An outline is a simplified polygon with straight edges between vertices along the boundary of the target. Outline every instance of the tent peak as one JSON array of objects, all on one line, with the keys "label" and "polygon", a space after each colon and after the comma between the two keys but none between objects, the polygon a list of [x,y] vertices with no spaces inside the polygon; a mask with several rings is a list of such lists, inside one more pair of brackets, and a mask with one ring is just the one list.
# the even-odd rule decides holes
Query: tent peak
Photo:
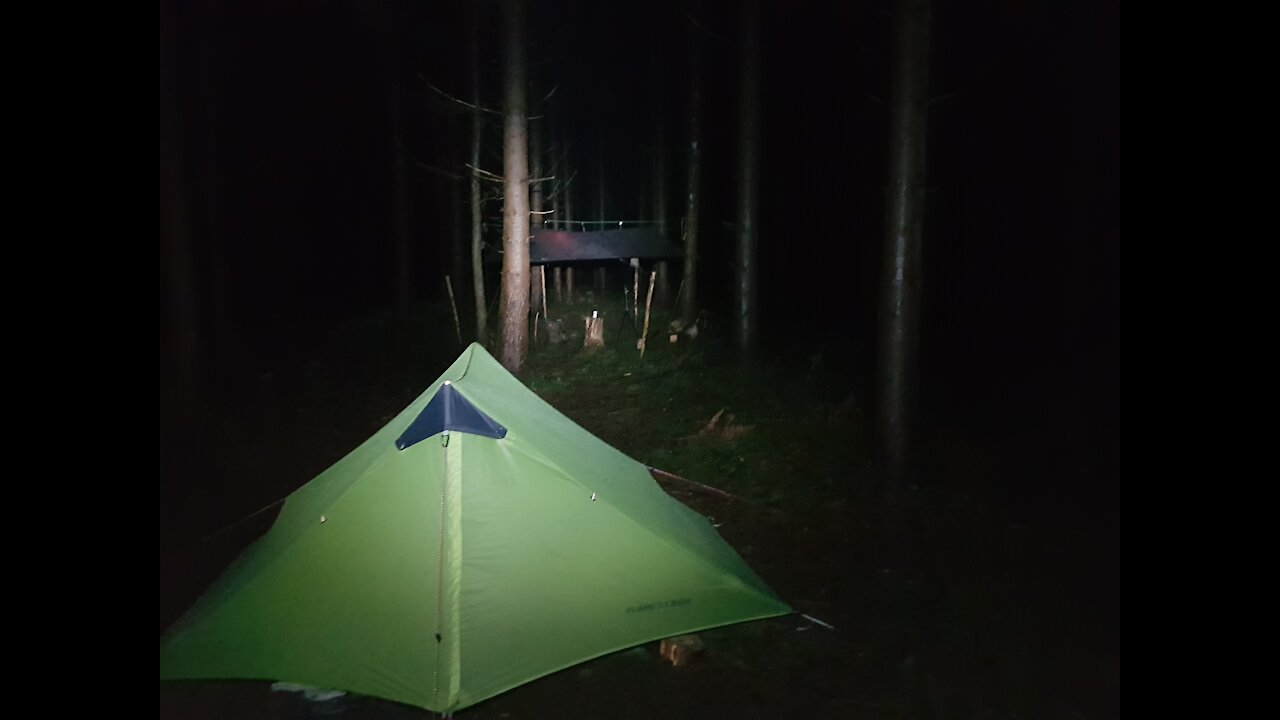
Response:
[{"label": "tent peak", "polygon": [[396,448],[404,450],[419,442],[442,432],[457,431],[497,439],[505,438],[507,429],[476,407],[449,381],[445,380],[437,392],[413,421],[395,441]]}]

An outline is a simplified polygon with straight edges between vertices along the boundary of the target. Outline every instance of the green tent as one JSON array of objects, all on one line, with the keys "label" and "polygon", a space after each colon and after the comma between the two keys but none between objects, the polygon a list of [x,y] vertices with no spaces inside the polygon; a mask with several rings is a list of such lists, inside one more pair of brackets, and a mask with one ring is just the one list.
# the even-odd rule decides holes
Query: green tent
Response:
[{"label": "green tent", "polygon": [[708,520],[664,493],[645,467],[587,432],[536,396],[474,343],[416,400],[363,444],[287,498],[275,523],[161,639],[161,679],[272,679],[381,697],[440,712],[452,712],[568,666],[627,647],[687,632],[792,612],[718,535]]}]

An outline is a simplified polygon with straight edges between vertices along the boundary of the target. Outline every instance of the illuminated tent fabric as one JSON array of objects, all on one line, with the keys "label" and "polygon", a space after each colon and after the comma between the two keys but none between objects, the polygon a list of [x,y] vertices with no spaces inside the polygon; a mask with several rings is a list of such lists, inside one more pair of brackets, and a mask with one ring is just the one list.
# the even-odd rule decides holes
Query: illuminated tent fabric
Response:
[{"label": "illuminated tent fabric", "polygon": [[257,679],[283,681],[377,696],[441,712],[455,711],[549,673],[600,655],[668,636],[792,612],[701,517],[662,491],[645,467],[584,430],[529,391],[478,345],[473,344],[416,400],[363,444],[287,498],[275,523],[161,639],[161,679]]}]

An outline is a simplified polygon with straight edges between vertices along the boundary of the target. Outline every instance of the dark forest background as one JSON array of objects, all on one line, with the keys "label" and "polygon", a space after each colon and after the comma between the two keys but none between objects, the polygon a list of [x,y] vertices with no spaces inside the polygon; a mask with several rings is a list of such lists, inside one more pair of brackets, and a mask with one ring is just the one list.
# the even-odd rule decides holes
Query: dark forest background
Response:
[{"label": "dark forest background", "polygon": [[[160,348],[162,419],[186,414],[238,377],[299,372],[334,322],[387,312],[393,304],[393,115],[398,101],[408,158],[412,295],[418,303],[443,304],[453,233],[467,236],[466,187],[437,170],[457,173],[467,151],[469,116],[427,85],[467,98],[465,3],[334,0],[192,1],[160,4],[161,207]],[[1119,3],[1030,0],[934,1],[933,5],[921,385],[924,422],[1007,439],[1047,471],[1033,487],[1004,488],[1118,514],[1120,386]],[[765,3],[760,288],[762,344],[777,362],[803,368],[818,353],[840,365],[861,398],[873,396],[876,292],[884,229],[890,2]],[[576,217],[595,218],[601,166],[607,218],[649,220],[655,102],[664,108],[671,219],[682,214],[688,26],[696,22],[706,62],[701,286],[712,318],[729,315],[733,250],[737,9],[734,2],[529,2],[530,113],[551,113],[574,180]],[[484,104],[501,109],[497,3],[481,2],[480,47]],[[482,167],[501,173],[500,121],[488,125]],[[197,348],[196,387],[180,380],[179,350],[189,341]],[[1054,453],[1088,453],[1084,468],[1062,477]],[[485,206],[487,244],[499,244],[501,203]],[[457,288],[465,318],[469,289]]]}]

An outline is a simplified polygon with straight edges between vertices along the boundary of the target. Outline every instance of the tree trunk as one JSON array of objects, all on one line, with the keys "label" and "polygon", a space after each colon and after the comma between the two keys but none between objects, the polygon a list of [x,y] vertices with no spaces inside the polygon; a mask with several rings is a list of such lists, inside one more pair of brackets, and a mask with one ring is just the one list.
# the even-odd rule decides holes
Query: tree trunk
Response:
[{"label": "tree trunk", "polygon": [[[200,146],[202,157],[201,166],[203,174],[203,211],[202,216],[208,273],[209,331],[207,335],[208,345],[216,347],[225,346],[231,335],[231,325],[226,256],[227,234],[225,230],[224,175],[225,169],[222,150],[222,117],[219,111],[224,105],[222,66],[219,55],[220,37],[212,33],[202,34],[201,54],[205,56],[201,81],[206,92],[201,93],[202,139]],[[209,7],[202,13],[201,22],[211,27],[219,27],[219,8]]]},{"label": "tree trunk", "polygon": [[[573,208],[572,203],[573,193],[573,189],[571,181],[566,183],[564,190],[565,220],[565,229],[573,232]],[[565,268],[565,292],[567,302],[571,304],[574,302],[574,269],[571,265]],[[566,161],[566,176],[569,177],[568,168],[568,164]]]},{"label": "tree trunk", "polygon": [[[563,188],[564,200],[564,220],[562,228],[570,231],[576,230],[573,226],[573,206],[572,202],[573,196],[573,188],[571,182],[567,182]],[[567,176],[572,174],[568,170],[568,165],[566,161],[565,172]]]},{"label": "tree trunk", "polygon": [[529,268],[528,134],[527,121],[527,81],[525,55],[525,0],[504,0],[503,24],[504,144],[504,195],[502,297],[500,316],[502,340],[501,363],[513,374],[520,372],[528,352]]},{"label": "tree trunk", "polygon": [[700,32],[691,22],[687,28],[690,66],[689,71],[689,145],[687,187],[687,199],[684,234],[683,292],[681,296],[681,317],[684,325],[690,325],[695,322],[698,312],[697,259],[700,192],[701,158],[702,149],[700,144],[702,66],[700,40]]},{"label": "tree trunk", "polygon": [[[542,119],[529,123],[529,169],[531,181],[543,177],[543,144]],[[543,209],[544,191],[544,185],[540,182],[530,182],[530,220],[532,229],[537,229],[543,227],[543,216],[539,214]]]},{"label": "tree trunk", "polygon": [[739,125],[739,156],[736,261],[737,280],[735,287],[736,322],[735,333],[739,351],[748,356],[753,354],[758,343],[757,272],[760,136],[760,33],[761,0],[745,0],[743,4],[743,24],[741,36]]},{"label": "tree trunk", "polygon": [[[531,230],[542,227],[543,193],[543,184],[536,180],[542,177],[542,149],[541,134],[542,120],[529,123],[529,164],[531,177],[530,190],[530,218]],[[537,265],[530,268],[530,286],[531,306],[536,312],[544,305],[545,265]]]},{"label": "tree trunk", "polygon": [[165,296],[161,347],[166,361],[162,367],[161,406],[166,418],[181,423],[194,419],[201,399],[201,339],[197,325],[197,299],[193,267],[194,254],[189,212],[189,173],[181,134],[180,106],[176,96],[181,83],[176,66],[175,29],[169,23],[173,20],[162,6],[161,49],[160,165],[161,189],[161,257]]},{"label": "tree trunk", "polygon": [[[656,231],[663,239],[667,238],[667,211],[665,107],[663,100],[665,96],[663,53],[660,45],[654,48],[654,68],[651,81],[652,97],[654,108],[653,184],[653,213]],[[667,260],[661,260],[656,263],[657,280],[656,296],[660,306],[669,303],[670,288],[669,279],[670,272]]]},{"label": "tree trunk", "polygon": [[[463,215],[463,202],[460,182],[454,179],[449,179],[450,187],[450,240],[451,274],[454,290],[461,295],[465,292],[466,279],[469,254],[465,237],[465,223]],[[456,158],[461,154],[455,151],[450,153]],[[459,137],[455,127],[455,132],[450,134],[454,137]]]},{"label": "tree trunk", "polygon": [[403,112],[397,75],[397,32],[394,17],[384,17],[386,44],[383,57],[383,79],[390,130],[390,145],[392,180],[392,208],[393,260],[392,278],[395,312],[402,317],[407,315],[412,298],[411,273],[409,203],[409,180],[407,168],[407,151],[405,143]]},{"label": "tree trunk", "polygon": [[[563,177],[553,182],[552,186],[554,189],[551,193],[551,212],[549,216],[549,225],[552,230],[560,230],[561,226],[563,201],[562,196],[564,190]],[[555,299],[557,303],[563,303],[563,292],[562,269],[558,264],[552,270],[552,274]],[[548,113],[548,134],[554,146],[557,128],[552,122],[555,118],[555,113]],[[550,165],[550,173],[559,176],[565,175],[563,164],[558,170],[553,161]]]},{"label": "tree trunk", "polygon": [[[596,229],[604,231],[606,218],[605,179],[604,143],[602,134],[599,140],[598,169],[598,217],[599,223]],[[601,266],[595,269],[595,281],[597,296],[603,299],[605,288],[605,268]]]},{"label": "tree trunk", "polygon": [[597,229],[604,229],[604,225],[606,210],[605,187],[605,171],[604,144],[603,135],[601,135],[598,140],[597,194],[598,203],[597,220],[601,222],[597,225]]},{"label": "tree trunk", "polygon": [[894,43],[891,76],[888,190],[884,256],[881,278],[880,324],[878,382],[880,393],[878,410],[881,446],[891,493],[912,481],[909,463],[914,422],[920,307],[920,283],[926,154],[929,0],[899,0],[894,17]]},{"label": "tree trunk", "polygon": [[[476,329],[476,340],[482,344],[487,341],[487,306],[483,264],[482,215],[481,186],[479,177],[474,170],[470,174],[471,259]],[[479,75],[478,31],[479,13],[475,3],[468,3],[470,71],[470,80],[473,109],[471,113],[472,128],[470,152],[470,164],[473,169],[479,166],[483,127],[483,113],[478,109],[481,105]]]}]

